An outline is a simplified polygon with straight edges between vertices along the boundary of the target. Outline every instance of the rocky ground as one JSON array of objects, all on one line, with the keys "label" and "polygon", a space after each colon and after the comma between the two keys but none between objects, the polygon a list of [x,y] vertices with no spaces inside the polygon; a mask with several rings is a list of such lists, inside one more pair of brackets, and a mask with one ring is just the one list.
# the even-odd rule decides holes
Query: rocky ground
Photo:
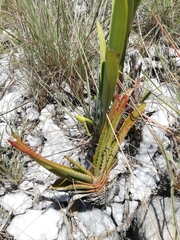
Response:
[{"label": "rocky ground", "polygon": [[[69,116],[70,109],[60,108],[55,101],[48,104],[39,112],[34,99],[29,99],[28,87],[23,83],[24,73],[19,69],[10,69],[10,56],[5,54],[0,57],[0,86],[1,90],[0,105],[0,126],[2,155],[1,160],[1,167],[5,162],[17,169],[22,168],[22,177],[19,185],[13,184],[7,180],[3,181],[4,175],[0,172],[2,179],[0,183],[0,239],[34,240],[99,239],[117,240],[122,239],[172,239],[173,234],[172,225],[171,202],[169,196],[162,195],[159,190],[163,186],[162,177],[167,175],[165,158],[162,154],[155,138],[156,135],[165,148],[167,156],[176,164],[178,159],[176,145],[177,141],[161,127],[151,122],[139,121],[136,127],[136,133],[132,132],[124,142],[119,152],[117,164],[111,172],[110,178],[114,182],[102,197],[103,205],[96,199],[89,201],[78,193],[60,192],[51,190],[50,186],[56,177],[27,157],[20,153],[16,154],[8,144],[7,141],[11,136],[12,131],[16,132],[31,147],[50,160],[60,163],[67,164],[63,155],[69,155],[74,159],[86,166],[88,154],[89,139],[85,135],[83,127],[76,121],[74,111]],[[132,72],[132,61],[135,57],[133,68],[137,70],[142,63],[142,69],[137,77],[144,77],[141,83],[143,89],[150,89],[152,93],[146,101],[147,105],[145,114],[166,128],[171,128],[179,124],[178,119],[179,104],[176,100],[176,90],[171,83],[164,82],[153,73],[158,72],[163,73],[163,66],[157,54],[155,47],[151,47],[147,58],[143,58],[137,50],[128,49],[125,67],[125,72]],[[176,68],[180,68],[180,59],[172,48],[160,49],[166,53],[169,64],[173,62]],[[179,214],[178,200],[177,198],[174,206]],[[73,199],[78,199],[69,210],[69,205]],[[141,93],[138,89],[135,98]],[[16,178],[14,174],[15,169],[10,173]],[[12,161],[18,163],[18,165],[13,165]],[[149,203],[152,198],[153,202]]]}]

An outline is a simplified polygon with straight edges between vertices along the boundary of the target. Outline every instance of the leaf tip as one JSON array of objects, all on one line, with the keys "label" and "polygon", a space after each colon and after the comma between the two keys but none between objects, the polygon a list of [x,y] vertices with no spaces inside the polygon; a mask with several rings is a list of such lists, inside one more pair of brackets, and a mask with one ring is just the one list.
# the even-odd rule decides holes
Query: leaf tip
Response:
[{"label": "leaf tip", "polygon": [[11,135],[10,135],[9,139],[6,140],[9,142],[12,146],[13,144],[13,143],[17,142],[17,140],[14,136],[13,134]]}]

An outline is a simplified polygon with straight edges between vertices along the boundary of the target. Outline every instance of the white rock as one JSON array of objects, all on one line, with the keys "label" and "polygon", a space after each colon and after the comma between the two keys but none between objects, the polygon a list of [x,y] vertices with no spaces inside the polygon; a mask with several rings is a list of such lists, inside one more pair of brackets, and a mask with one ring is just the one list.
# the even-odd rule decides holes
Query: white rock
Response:
[{"label": "white rock", "polygon": [[15,237],[16,240],[53,240],[58,238],[58,228],[61,228],[63,221],[62,213],[53,209],[48,209],[47,211],[31,210],[29,210],[23,215],[16,216],[12,221],[7,230],[11,235]]},{"label": "white rock", "polygon": [[9,64],[10,58],[9,54],[1,54],[0,57],[0,74],[5,73],[3,72],[7,72],[8,74],[9,70]]},{"label": "white rock", "polygon": [[81,220],[86,226],[88,230],[91,237],[97,237],[101,235],[101,234],[115,229],[115,225],[112,220],[108,215],[104,214],[98,209],[93,209],[90,211],[82,212],[78,212],[77,216],[79,220]]},{"label": "white rock", "polygon": [[111,207],[107,206],[106,207],[106,211],[105,209],[106,214],[110,216],[112,212]]},{"label": "white rock", "polygon": [[[56,140],[54,141],[59,140],[58,138],[60,137],[58,134],[59,134],[58,131],[59,133],[60,129],[56,124],[55,125],[52,119],[50,119],[52,118],[48,119],[45,121],[44,121],[42,129],[42,132],[44,136],[47,140],[55,139]],[[61,138],[62,137],[63,133],[61,130]]]},{"label": "white rock", "polygon": [[65,92],[72,94],[71,88],[69,84],[65,81],[63,81],[61,85]]},{"label": "white rock", "polygon": [[1,142],[1,146],[4,147],[7,145],[7,141],[10,137],[10,134],[7,134],[11,132],[11,128],[6,123],[2,122],[0,124],[0,130]]},{"label": "white rock", "polygon": [[26,119],[31,121],[35,120],[39,118],[39,113],[36,109],[32,108],[28,108],[26,111]]},{"label": "white rock", "polygon": [[63,227],[59,232],[57,240],[68,240],[68,234],[67,229],[64,225]]},{"label": "white rock", "polygon": [[111,204],[112,209],[112,213],[114,220],[115,218],[116,223],[118,226],[122,223],[124,211],[124,204],[114,203]]},{"label": "white rock", "polygon": [[[126,171],[127,161],[125,154],[122,154],[119,150],[118,155],[118,160],[114,167],[113,168],[110,172],[109,179],[112,180],[118,175],[118,174],[123,173]],[[124,141],[121,146],[123,149],[123,145]]]},{"label": "white rock", "polygon": [[19,92],[18,94],[14,92],[10,93],[9,93],[4,96],[0,101],[0,105],[1,113],[5,113],[4,114],[5,119],[13,119],[15,117],[16,113],[16,111],[15,110],[11,111],[9,110],[15,109],[17,103],[16,101],[18,100]]},{"label": "white rock", "polygon": [[3,87],[5,84],[9,76],[7,73],[3,72],[0,76],[0,87]]},{"label": "white rock", "polygon": [[[179,239],[180,233],[179,225],[180,221],[180,208],[179,199],[178,197],[173,200],[173,206],[177,225],[176,229],[174,225],[173,216],[172,203],[172,199],[171,199],[167,197],[158,196],[154,198],[153,198],[151,202],[146,205],[147,206],[142,205],[135,217],[135,218],[131,226],[133,230],[136,230],[131,234],[135,236],[133,239],[136,240],[142,239],[155,240],[159,240],[161,239],[166,240]],[[174,232],[175,228],[177,232],[177,238],[175,237]]]},{"label": "white rock", "polygon": [[14,194],[12,193],[6,194],[5,196],[1,198],[0,202],[3,207],[4,208],[10,212],[12,211],[14,215],[21,214],[25,212],[28,208],[32,207],[32,198],[30,197],[26,194],[21,192],[18,192]]},{"label": "white rock", "polygon": [[74,220],[76,224],[78,227],[79,228],[75,228],[73,232],[71,233],[72,237],[73,240],[80,240],[86,238],[84,239],[88,239],[90,235],[91,236],[93,235],[90,233],[90,229],[88,229],[86,225],[79,219],[76,217]]},{"label": "white rock", "polygon": [[65,113],[64,116],[64,123],[68,126],[73,127],[77,122],[76,117],[75,119],[75,114],[73,113],[67,114],[69,113]]},{"label": "white rock", "polygon": [[157,53],[157,51],[155,47],[153,46],[151,46],[148,50],[150,56],[153,58],[157,56],[158,56]]},{"label": "white rock", "polygon": [[34,185],[32,181],[24,181],[18,186],[19,188],[20,189],[24,191],[28,190],[29,189],[33,188]]},{"label": "white rock", "polygon": [[40,123],[37,127],[37,131],[41,131],[43,133],[42,134],[46,140],[43,149],[41,153],[42,156],[47,158],[50,160],[60,163],[62,163],[64,156],[68,154],[68,150],[72,149],[74,147],[69,139],[69,138],[64,135],[64,131],[59,127],[55,124],[51,117],[51,115],[47,110],[46,113],[42,118],[40,117],[41,122]]},{"label": "white rock", "polygon": [[39,181],[42,181],[48,183],[50,181],[49,178],[49,177],[53,177],[53,174],[48,171],[48,170],[36,163],[33,163],[32,167],[29,167],[26,173],[26,176],[30,179],[35,179]]},{"label": "white rock", "polygon": [[36,136],[29,135],[27,136],[27,140],[29,143],[30,147],[35,147],[35,148],[39,147],[42,143],[41,138]]},{"label": "white rock", "polygon": [[175,49],[170,47],[168,48],[169,50],[169,55],[170,57],[174,57],[178,56],[175,50],[173,50]]},{"label": "white rock", "polygon": [[[163,155],[160,155],[154,158],[154,164],[157,168],[159,173],[160,170],[162,174],[163,173],[165,172],[163,171],[167,170],[167,167],[166,160],[165,160]],[[166,153],[168,156],[168,151]]]},{"label": "white rock", "polygon": [[[142,132],[143,139],[141,143],[140,144],[139,153],[137,157],[138,161],[140,161],[143,163],[150,163],[153,167],[153,165],[150,160],[151,160],[157,150],[158,146],[155,137],[152,135],[155,134],[161,142],[163,144],[164,141],[166,141],[165,132],[165,131],[155,124],[150,123],[148,124],[147,124],[143,127]],[[167,117],[167,112],[165,111],[160,110],[156,112],[150,117],[154,120],[164,126],[169,126],[169,123]]]},{"label": "white rock", "polygon": [[139,204],[138,201],[129,201],[129,215],[133,213],[134,213],[137,208]]},{"label": "white rock", "polygon": [[49,118],[54,115],[54,105],[50,104],[48,104],[43,110],[42,108],[41,114],[39,118],[40,121],[43,121]]},{"label": "white rock", "polygon": [[176,66],[179,67],[180,67],[180,57],[176,57]]},{"label": "white rock", "polygon": [[49,119],[45,121],[43,125],[42,132],[43,136],[47,139],[43,148],[41,155],[48,158],[53,161],[59,162],[63,159],[64,155],[67,155],[68,150],[69,150],[74,147],[71,144],[71,143],[67,137],[65,136],[63,131],[56,125],[54,123],[52,119]]},{"label": "white rock", "polygon": [[75,1],[74,6],[75,18],[78,18],[81,14],[85,14],[87,11],[87,3],[83,1],[84,2],[78,3],[80,2]]},{"label": "white rock", "polygon": [[153,157],[155,152],[156,152],[158,147],[156,142],[151,133],[147,125],[146,124],[143,128],[142,132],[143,140],[140,144],[139,151],[139,152],[137,156],[138,161],[139,161],[143,164],[149,164],[154,165],[151,162],[152,157]]},{"label": "white rock", "polygon": [[146,200],[149,198],[152,192],[157,186],[157,184],[159,180],[156,169],[151,167],[139,167],[133,171],[134,176],[131,176],[131,186],[129,191],[131,192],[131,197],[133,200],[137,200],[142,201],[143,199]]},{"label": "white rock", "polygon": [[[0,196],[3,196],[6,192],[6,188],[5,188],[1,186],[0,191]],[[1,201],[0,200],[0,202],[1,202]]]},{"label": "white rock", "polygon": [[125,185],[126,187],[125,177],[123,176],[119,179],[118,180],[119,188],[120,188],[118,193],[119,194],[114,197],[114,201],[118,203],[123,202],[125,197]]}]

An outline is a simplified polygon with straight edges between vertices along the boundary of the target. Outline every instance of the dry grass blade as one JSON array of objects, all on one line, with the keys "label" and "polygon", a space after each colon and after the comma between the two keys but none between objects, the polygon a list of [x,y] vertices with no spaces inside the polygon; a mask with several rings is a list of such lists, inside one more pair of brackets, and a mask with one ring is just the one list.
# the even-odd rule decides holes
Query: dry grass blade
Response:
[{"label": "dry grass blade", "polygon": [[171,38],[163,27],[159,20],[158,19],[154,12],[152,12],[152,15],[156,21],[160,28],[163,33],[166,37],[169,42],[179,57],[180,57],[180,53],[177,48],[173,42]]}]

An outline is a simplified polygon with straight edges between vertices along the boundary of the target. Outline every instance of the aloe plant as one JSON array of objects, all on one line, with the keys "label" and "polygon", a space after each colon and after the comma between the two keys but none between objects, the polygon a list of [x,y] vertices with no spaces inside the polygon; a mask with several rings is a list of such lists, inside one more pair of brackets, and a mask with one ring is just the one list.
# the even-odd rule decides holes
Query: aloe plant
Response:
[{"label": "aloe plant", "polygon": [[23,142],[15,135],[12,135],[13,139],[8,140],[11,144],[13,146],[30,156],[34,160],[45,168],[59,177],[52,186],[54,189],[67,191],[68,190],[78,190],[84,193],[100,193],[108,181],[109,173],[115,164],[117,160],[117,155],[119,144],[121,144],[127,134],[129,130],[133,125],[138,117],[143,111],[145,107],[145,103],[143,103],[134,110],[131,113],[126,119],[119,130],[118,125],[127,104],[130,96],[134,88],[129,89],[122,98],[118,95],[117,95],[110,111],[107,119],[103,127],[99,140],[95,153],[93,157],[92,166],[90,170],[88,170],[67,156],[64,157],[75,167],[70,167],[55,163],[51,161],[46,159],[35,152]]},{"label": "aloe plant", "polygon": [[128,40],[128,37],[134,17],[136,11],[141,1],[142,0],[112,0],[112,9],[110,25],[109,37],[109,41],[107,47],[105,40],[101,27],[99,23],[97,23],[97,27],[100,45],[101,60],[100,67],[101,74],[100,77],[100,96],[102,100],[102,111],[101,122],[103,126],[106,118],[106,114],[108,110],[110,104],[114,95],[116,83],[119,76],[120,76],[122,82],[122,75],[127,44]]},{"label": "aloe plant", "polygon": [[[117,154],[119,146],[122,142],[130,129],[134,124],[139,115],[142,113],[145,107],[145,103],[143,103],[133,110],[125,120],[121,127],[119,129],[119,123],[134,88],[129,89],[123,96],[117,95],[107,118],[106,115],[114,95],[116,83],[121,73],[122,73],[128,37],[133,19],[137,8],[140,3],[140,0],[112,0],[112,10],[110,27],[109,42],[107,46],[105,40],[102,29],[99,23],[97,23],[98,34],[100,42],[101,61],[100,64],[101,69],[99,91],[102,102],[102,107],[100,127],[100,136],[95,153],[91,162],[92,164],[91,169],[88,170],[67,156],[64,157],[74,166],[70,167],[55,163],[44,158],[35,152],[23,142],[16,135],[12,135],[13,139],[9,141],[13,146],[27,154],[34,160],[45,168],[59,177],[51,187],[58,190],[78,190],[83,193],[101,193],[109,178],[109,173],[117,161]],[[77,119],[84,124],[84,125],[89,136],[90,134],[86,124],[86,123],[95,124],[89,119],[77,115]]]}]

